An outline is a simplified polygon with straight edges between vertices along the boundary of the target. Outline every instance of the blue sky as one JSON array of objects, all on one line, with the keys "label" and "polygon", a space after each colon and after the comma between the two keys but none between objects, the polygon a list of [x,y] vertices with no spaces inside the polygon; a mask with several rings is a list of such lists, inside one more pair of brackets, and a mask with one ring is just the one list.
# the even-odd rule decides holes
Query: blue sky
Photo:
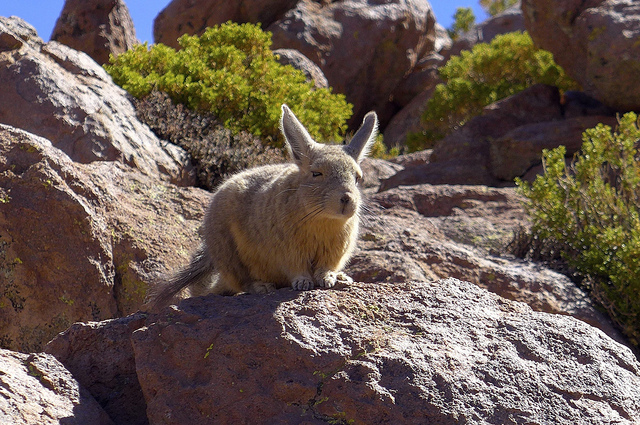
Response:
[{"label": "blue sky", "polygon": [[[19,16],[36,28],[40,37],[48,41],[56,21],[63,7],[64,0],[0,0],[0,16]],[[153,20],[161,10],[169,4],[171,0],[125,0],[135,26],[137,38],[142,41],[153,41],[152,30]],[[434,0],[430,1],[438,22],[446,28],[450,27],[455,10],[459,7],[472,7],[478,21],[481,21],[487,16],[476,1]]]}]

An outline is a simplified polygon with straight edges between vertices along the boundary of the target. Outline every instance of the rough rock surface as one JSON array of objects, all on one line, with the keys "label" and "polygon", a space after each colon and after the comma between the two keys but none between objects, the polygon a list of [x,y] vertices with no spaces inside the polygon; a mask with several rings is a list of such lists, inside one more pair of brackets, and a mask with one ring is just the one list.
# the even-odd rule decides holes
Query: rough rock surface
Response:
[{"label": "rough rock surface", "polygon": [[395,89],[390,99],[393,109],[397,111],[384,129],[384,142],[388,147],[401,146],[405,145],[407,137],[410,133],[422,131],[421,118],[425,110],[427,101],[431,96],[437,84],[442,82],[439,76],[438,69],[446,63],[453,43],[446,29],[440,25],[435,23],[435,40],[433,50],[420,59],[410,73],[406,74]]},{"label": "rough rock surface", "polygon": [[[632,423],[640,417],[640,365],[630,351],[593,327],[571,317],[535,312],[524,304],[506,300],[469,283],[451,279],[426,283],[356,284],[331,290],[299,292],[285,289],[271,294],[228,297],[214,296],[188,299],[156,316],[119,319],[98,326],[76,325],[50,343],[47,350],[57,356],[70,347],[75,352],[91,351],[97,371],[109,364],[109,357],[96,355],[101,349],[110,354],[113,342],[103,336],[109,333],[123,336],[137,326],[131,335],[136,374],[146,402],[149,424],[262,423],[327,423],[379,424],[386,423],[420,424],[481,423]],[[80,365],[78,357],[62,361],[71,370]],[[110,364],[115,370],[124,366],[122,361]]]},{"label": "rough rock surface", "polygon": [[184,34],[199,35],[203,33],[206,28],[232,21],[242,23],[261,23],[264,29],[279,18],[296,4],[298,0],[249,0],[237,1],[215,0],[173,0],[165,7],[155,19],[153,30],[155,42],[178,48],[177,39]]},{"label": "rough rock surface", "polygon": [[127,98],[126,92],[114,84],[106,72],[88,56],[57,42],[44,43],[30,25],[18,18],[0,18],[0,123],[23,129],[51,140],[55,146],[67,153],[74,161],[86,163],[97,161],[120,161],[153,176],[159,175],[179,184],[190,184],[195,180],[190,173],[188,157],[183,150],[173,145],[164,144],[145,126],[136,119],[133,107]]},{"label": "rough rock surface", "polygon": [[428,184],[473,184],[495,186],[512,184],[513,177],[525,175],[528,169],[540,163],[543,148],[555,147],[561,144],[567,146],[567,156],[573,155],[582,144],[581,133],[600,122],[615,124],[614,115],[600,115],[612,112],[586,95],[573,92],[562,98],[557,88],[544,85],[535,85],[522,92],[487,106],[480,115],[471,119],[462,127],[438,142],[432,153],[428,163],[406,168],[382,183],[380,191],[403,185]]},{"label": "rough rock surface", "polygon": [[482,43],[488,43],[498,35],[518,31],[525,31],[524,19],[522,14],[520,2],[518,3],[510,7],[505,11],[493,16],[471,28],[468,32],[461,34],[455,41],[451,47],[448,55],[459,55],[462,50],[471,50],[475,44]]},{"label": "rough rock surface", "polygon": [[117,55],[124,52],[139,43],[136,37],[134,25],[126,5],[123,0],[66,0],[61,14],[56,23],[50,40],[57,41],[77,50],[85,52],[101,65],[108,62],[110,54]]},{"label": "rough rock surface", "polygon": [[53,356],[46,354],[23,354],[0,349],[0,396],[0,423],[15,425],[56,425],[60,424],[71,425],[109,425],[114,423],[94,399]]},{"label": "rough rock surface", "polygon": [[124,318],[100,322],[75,323],[67,330],[58,336],[45,347],[45,351],[54,355],[89,392],[104,409],[116,425],[147,425],[146,404],[137,377],[133,349],[130,339],[131,333],[145,325],[147,316],[140,312]]},{"label": "rough rock surface", "polygon": [[348,101],[354,104],[354,114],[350,122],[358,124],[369,110],[376,109],[383,128],[396,110],[389,110],[389,98],[402,80],[416,65],[419,59],[433,50],[435,41],[435,20],[428,2],[417,0],[390,0],[386,1],[360,0],[319,3],[308,0],[302,0],[281,19],[267,28],[273,35],[273,48],[291,48],[299,51],[318,65],[335,91],[345,94]]},{"label": "rough rock surface", "polygon": [[304,73],[307,78],[307,81],[313,82],[316,88],[325,88],[329,87],[327,80],[319,67],[308,58],[298,51],[293,49],[277,49],[272,52],[277,56],[278,62],[284,65],[290,65]]},{"label": "rough rock surface", "polygon": [[582,143],[582,135],[585,129],[594,127],[600,123],[615,127],[616,119],[610,116],[583,116],[557,121],[551,121],[531,124],[518,127],[496,139],[490,140],[490,167],[494,176],[505,181],[511,181],[516,177],[524,176],[531,168],[540,164],[543,149],[552,149],[564,144],[569,156],[580,150]]},{"label": "rough rock surface", "polygon": [[21,130],[0,125],[0,277],[0,343],[2,347],[25,352],[37,351],[56,334],[78,320],[101,320],[134,311],[141,305],[151,274],[164,267],[174,267],[184,261],[193,245],[208,196],[206,192],[193,188],[180,188],[145,175],[118,162],[75,163],[47,140]]},{"label": "rough rock surface", "polygon": [[373,195],[369,198],[358,250],[346,270],[355,280],[367,282],[395,282],[420,281],[451,277],[468,281],[508,299],[524,302],[537,311],[572,315],[599,328],[618,341],[625,341],[608,318],[595,308],[586,294],[565,276],[533,263],[518,260],[504,253],[516,230],[527,225],[528,221],[519,197],[513,188],[489,188],[481,186],[422,185],[395,189]]},{"label": "rough rock surface", "polygon": [[640,73],[640,45],[637,41],[640,36],[640,5],[637,1],[623,0],[568,0],[564,1],[542,0],[522,0],[522,7],[526,28],[537,45],[552,52],[557,63],[582,86],[584,91],[597,99],[614,108],[624,110],[640,110],[640,86],[637,82],[637,77]]},{"label": "rough rock surface", "polygon": [[432,68],[431,70],[427,69],[419,73],[421,76],[425,77],[427,73],[432,73],[433,80],[426,86],[422,92],[415,97],[405,106],[393,116],[384,130],[384,142],[386,146],[391,147],[399,146],[400,147],[405,146],[407,137],[410,133],[416,133],[422,131],[421,117],[426,109],[427,102],[433,93],[434,88],[439,82],[436,68]]}]

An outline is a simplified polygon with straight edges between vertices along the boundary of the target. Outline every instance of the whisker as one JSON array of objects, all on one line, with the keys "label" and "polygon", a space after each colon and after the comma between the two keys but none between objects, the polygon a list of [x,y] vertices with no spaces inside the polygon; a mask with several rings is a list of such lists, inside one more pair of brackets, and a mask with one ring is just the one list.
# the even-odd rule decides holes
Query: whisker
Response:
[{"label": "whisker", "polygon": [[293,192],[297,191],[297,188],[289,188],[291,189],[286,189],[279,192],[276,196],[279,196],[285,193],[286,192]]},{"label": "whisker", "polygon": [[294,233],[307,222],[314,218],[324,210],[324,205],[320,202],[315,203],[317,204],[312,205],[309,211],[303,216],[299,220],[293,221],[289,224],[286,230],[287,233],[294,232]]}]

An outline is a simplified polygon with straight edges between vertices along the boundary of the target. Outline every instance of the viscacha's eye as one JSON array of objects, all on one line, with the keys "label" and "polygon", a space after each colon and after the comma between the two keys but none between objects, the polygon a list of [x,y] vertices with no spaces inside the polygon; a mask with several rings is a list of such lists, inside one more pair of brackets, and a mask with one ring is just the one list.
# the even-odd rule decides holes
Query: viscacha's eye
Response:
[{"label": "viscacha's eye", "polygon": [[312,172],[312,177],[318,177],[322,176],[322,173],[321,172],[313,171]]},{"label": "viscacha's eye", "polygon": [[357,173],[355,177],[356,183],[357,184],[359,184],[362,180],[362,175],[358,174]]}]

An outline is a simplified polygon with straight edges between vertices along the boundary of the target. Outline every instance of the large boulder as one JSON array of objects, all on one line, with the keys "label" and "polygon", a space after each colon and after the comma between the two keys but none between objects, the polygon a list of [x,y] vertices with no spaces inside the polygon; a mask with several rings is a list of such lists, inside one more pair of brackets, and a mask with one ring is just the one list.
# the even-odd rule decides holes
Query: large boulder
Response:
[{"label": "large boulder", "polygon": [[[188,299],[154,316],[139,315],[98,325],[78,324],[56,338],[46,348],[72,371],[90,363],[95,373],[84,370],[78,379],[86,388],[101,389],[90,380],[114,387],[139,387],[146,403],[146,417],[131,418],[132,423],[169,424],[294,423],[413,424],[436,423],[629,423],[640,416],[640,365],[631,351],[589,325],[570,317],[534,312],[525,304],[509,301],[466,282],[450,279],[429,282],[357,284],[334,289],[300,292],[284,289],[268,295],[214,296]],[[113,379],[121,368],[127,375],[134,369],[138,379],[119,383]],[[116,347],[123,347],[129,360],[112,361]],[[93,355],[91,364],[82,352],[96,353],[102,348],[104,355]],[[134,401],[122,399],[121,411]],[[110,370],[104,377],[96,375],[99,370]]]},{"label": "large boulder", "polygon": [[582,86],[583,90],[597,99],[614,108],[622,110],[640,110],[640,85],[636,82],[640,71],[640,45],[637,41],[640,36],[640,3],[629,0],[570,0],[564,1],[542,0],[522,0],[522,7],[526,28],[537,45],[552,52],[557,63]]},{"label": "large boulder", "polygon": [[279,63],[283,65],[289,65],[303,72],[305,75],[308,81],[312,82],[316,88],[325,88],[329,87],[327,80],[323,73],[317,65],[297,50],[291,49],[277,49],[273,51]]},{"label": "large boulder", "polygon": [[203,33],[206,28],[232,21],[242,23],[261,23],[264,28],[274,22],[290,9],[294,7],[298,0],[249,0],[237,1],[215,0],[173,0],[165,7],[155,19],[153,29],[155,43],[162,43],[171,47],[178,48],[177,39],[184,34],[199,35]]},{"label": "large boulder", "polygon": [[131,333],[152,321],[143,313],[137,313],[123,318],[100,322],[75,323],[66,331],[47,344],[45,351],[53,354],[90,393],[114,422],[118,425],[148,425],[145,400],[137,376],[133,348],[131,344]]},{"label": "large boulder", "polygon": [[608,318],[597,310],[587,295],[565,276],[534,263],[518,260],[506,254],[506,248],[514,237],[514,233],[530,225],[520,197],[513,188],[490,188],[482,186],[420,185],[393,189],[369,197],[366,217],[363,223],[358,250],[347,268],[347,272],[356,280],[368,282],[392,282],[421,281],[452,277],[468,281],[508,299],[524,302],[537,311],[570,315],[598,327],[618,341],[625,341]]},{"label": "large boulder", "polygon": [[2,396],[0,400],[0,423],[15,425],[56,425],[60,424],[75,425],[113,425],[110,418],[85,388],[84,389],[64,366],[51,355],[41,353],[28,355],[0,349],[0,385]]},{"label": "large boulder", "polygon": [[367,112],[373,109],[377,111],[383,128],[396,111],[389,103],[390,97],[405,76],[410,73],[425,53],[433,51],[435,42],[435,20],[429,3],[423,0],[390,0],[382,1],[364,0],[340,1],[321,4],[310,0],[302,0],[278,21],[268,27],[273,34],[273,48],[289,48],[298,50],[318,65],[335,91],[345,94],[348,101],[354,104],[354,113],[350,124],[359,123]]},{"label": "large boulder", "polygon": [[473,46],[479,43],[489,43],[498,35],[518,31],[525,31],[524,19],[522,14],[520,2],[519,2],[500,13],[490,17],[486,20],[474,26],[468,31],[459,35],[448,52],[447,56],[454,55],[459,55],[462,50],[471,50]]},{"label": "large boulder", "polygon": [[0,125],[0,259],[0,343],[2,347],[25,352],[37,351],[55,335],[76,321],[102,320],[135,311],[142,304],[148,283],[154,273],[167,267],[175,267],[187,258],[194,241],[208,196],[206,192],[193,188],[179,188],[159,179],[147,176],[121,163],[100,161],[89,164],[74,163],[68,156],[45,139],[15,128]]},{"label": "large boulder", "polygon": [[451,40],[446,30],[436,23],[436,39],[433,51],[421,59],[413,70],[404,77],[395,90],[391,97],[393,105],[397,107],[398,111],[389,122],[384,131],[384,141],[387,146],[404,146],[410,133],[420,133],[423,129],[421,118],[426,108],[426,103],[431,96],[437,84],[442,83],[437,70],[446,63],[452,55],[459,55],[462,50],[470,50],[476,43],[489,43],[495,36],[510,32],[524,30],[524,23],[519,3],[499,14],[490,18],[457,37],[455,41]]},{"label": "large boulder", "polygon": [[139,43],[136,37],[135,28],[127,7],[123,0],[66,0],[62,11],[56,23],[51,36],[51,40],[57,41],[77,50],[85,52],[101,65],[109,62],[109,54],[117,55],[124,52]]},{"label": "large boulder", "polygon": [[148,175],[159,176],[179,184],[190,184],[194,181],[187,154],[180,148],[162,142],[145,126],[136,119],[134,110],[125,91],[115,85],[106,71],[87,55],[55,41],[44,43],[37,35],[35,29],[19,18],[0,18],[0,123],[23,129],[47,139],[77,162],[88,163],[95,161],[119,161],[136,168]]},{"label": "large boulder", "polygon": [[437,85],[442,82],[438,74],[438,67],[444,63],[444,57],[435,54],[427,60],[420,62],[429,64],[405,77],[396,91],[393,102],[397,104],[398,100],[406,99],[416,92],[419,92],[392,117],[384,130],[384,144],[389,147],[402,146],[406,145],[407,137],[412,133],[417,133],[421,132],[423,128],[421,120],[426,108],[428,100],[432,95]]},{"label": "large boulder", "polygon": [[510,181],[517,177],[525,176],[529,170],[541,163],[542,150],[547,149],[552,149],[562,145],[566,148],[568,155],[572,155],[580,150],[583,142],[582,135],[585,129],[594,127],[600,123],[615,127],[616,123],[615,117],[609,116],[580,116],[558,121],[551,121],[524,125],[510,131],[497,139],[490,140],[490,166],[494,176],[505,181]]},{"label": "large boulder", "polygon": [[498,186],[512,183],[515,177],[522,177],[531,168],[541,163],[542,150],[563,145],[567,146],[567,156],[571,157],[582,145],[582,131],[599,123],[616,124],[612,111],[583,93],[570,92],[561,97],[557,88],[539,84],[485,107],[480,115],[469,120],[466,124],[437,143],[427,163],[408,167],[381,183],[381,191],[403,185],[430,184],[472,184]]}]

